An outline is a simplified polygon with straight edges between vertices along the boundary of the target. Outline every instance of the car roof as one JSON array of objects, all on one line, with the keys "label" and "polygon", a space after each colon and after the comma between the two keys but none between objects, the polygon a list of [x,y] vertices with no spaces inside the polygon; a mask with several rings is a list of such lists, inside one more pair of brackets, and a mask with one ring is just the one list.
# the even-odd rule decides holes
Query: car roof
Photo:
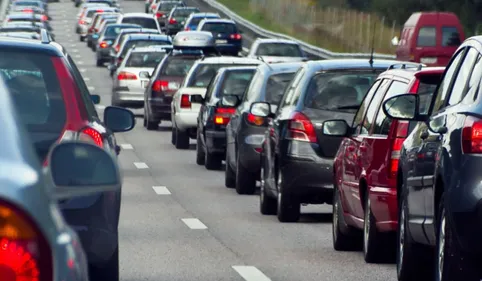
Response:
[{"label": "car roof", "polygon": [[150,19],[154,18],[154,15],[145,13],[126,13],[122,15],[122,18],[136,17],[145,18],[150,18]]},{"label": "car roof", "polygon": [[392,65],[401,63],[400,61],[392,60],[385,60],[381,59],[373,60],[373,64],[370,64],[369,59],[335,59],[331,60],[324,60],[310,61],[306,62],[306,68],[312,68],[319,69],[316,71],[327,70],[360,69],[368,69],[372,68],[379,69],[387,69]]},{"label": "car roof", "polygon": [[218,70],[218,73],[233,71],[251,70],[255,71],[257,68],[257,66],[231,66],[229,67],[223,67]]},{"label": "car roof", "polygon": [[203,23],[225,23],[236,24],[236,22],[232,20],[228,19],[224,19],[221,18],[217,19],[205,19],[204,18]]},{"label": "car roof", "polygon": [[140,39],[145,39],[143,38],[150,39],[167,40],[172,41],[171,37],[167,35],[161,34],[150,34],[152,33],[147,34],[139,33],[140,34],[135,33],[133,34],[131,34],[127,35],[127,39],[125,40]]},{"label": "car roof", "polygon": [[27,52],[40,53],[49,54],[47,55],[62,57],[65,51],[63,47],[57,43],[53,42],[46,44],[41,42],[40,40],[9,37],[3,37],[0,41],[0,49],[10,49],[18,51],[23,51]]},{"label": "car roof", "polygon": [[154,46],[140,47],[135,47],[131,49],[131,52],[163,52],[168,53],[171,49],[172,51],[172,46],[170,45],[152,45]]},{"label": "car roof", "polygon": [[[103,12],[110,11],[115,11],[115,12],[119,11],[119,9],[115,7],[112,7],[104,6],[102,9]],[[89,11],[93,10],[99,9],[99,6],[94,6],[90,7],[91,6],[87,7],[87,12],[91,12]]]},{"label": "car roof", "polygon": [[159,30],[155,29],[140,28],[136,28],[136,27],[134,28],[130,28],[122,29],[119,34],[123,33],[138,32],[142,34],[142,33],[147,32],[145,33],[153,32],[155,34],[159,34]]},{"label": "car roof", "polygon": [[258,66],[258,71],[260,72],[273,74],[278,73],[291,72],[295,72],[305,64],[305,62],[288,62],[286,63],[279,63],[269,64],[265,63]]},{"label": "car roof", "polygon": [[24,13],[18,12],[20,13],[14,12],[16,13],[12,13],[8,15],[7,14],[7,18],[26,18],[24,19],[33,18],[39,18],[43,16],[42,14],[28,13]]},{"label": "car roof", "polygon": [[260,38],[256,39],[255,43],[260,43],[258,44],[267,43],[278,43],[293,44],[300,45],[296,41],[284,39],[272,38]]},{"label": "car roof", "polygon": [[31,39],[39,40],[41,35],[35,32],[0,32],[0,36],[1,38],[8,37],[20,38]]},{"label": "car roof", "polygon": [[40,32],[41,28],[37,26],[31,25],[33,26],[25,26],[19,25],[21,26],[8,26],[0,27],[0,32]]},{"label": "car roof", "polygon": [[255,59],[246,58],[242,57],[237,57],[222,56],[218,57],[207,57],[203,59],[198,61],[198,63],[203,64],[227,64],[231,63],[236,64],[236,63],[245,64],[260,64],[263,62],[262,61]]},{"label": "car roof", "polygon": [[446,68],[444,67],[420,67],[422,68],[414,67],[410,67],[406,68],[390,69],[379,75],[382,76],[394,76],[402,78],[409,80],[413,79],[415,77],[419,77],[425,75],[443,74]]},{"label": "car roof", "polygon": [[217,13],[210,13],[203,12],[199,13],[194,13],[190,15],[193,17],[200,17],[215,16],[219,17],[221,16]]}]

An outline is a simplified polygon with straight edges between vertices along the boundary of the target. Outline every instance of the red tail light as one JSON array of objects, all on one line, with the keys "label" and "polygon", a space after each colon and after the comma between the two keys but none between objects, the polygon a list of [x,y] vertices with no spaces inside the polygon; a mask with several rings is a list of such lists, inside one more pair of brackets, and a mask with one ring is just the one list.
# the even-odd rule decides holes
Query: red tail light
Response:
[{"label": "red tail light", "polygon": [[79,24],[81,25],[85,25],[83,24],[87,23],[83,20],[79,20]]},{"label": "red tail light", "polygon": [[163,16],[165,14],[158,12],[156,14],[157,19],[158,18],[159,18]]},{"label": "red tail light", "polygon": [[409,121],[393,121],[390,131],[395,133],[390,136],[391,140],[391,144],[389,153],[390,156],[388,165],[389,169],[389,178],[396,178],[398,171],[399,162],[400,154],[401,148],[402,150],[403,143],[408,135]]},{"label": "red tail light", "polygon": [[266,121],[265,122],[265,118],[256,116],[250,113],[249,112],[246,116],[246,122],[251,125],[260,126],[264,125]]},{"label": "red tail light", "polygon": [[181,96],[181,100],[180,107],[183,108],[191,108],[190,96],[185,94]]},{"label": "red tail light", "polygon": [[2,281],[18,280],[27,281],[43,281],[52,280],[53,274],[52,254],[49,246],[45,238],[30,217],[17,207],[4,201],[0,201],[0,275]]},{"label": "red tail light", "polygon": [[235,113],[236,109],[237,108],[216,108],[214,119],[214,123],[218,125],[226,125],[229,123],[231,116]]},{"label": "red tail light", "polygon": [[317,138],[315,130],[313,125],[309,119],[303,114],[299,112],[294,112],[293,114],[288,122],[288,139],[313,143],[317,143]]},{"label": "red tail light", "polygon": [[137,76],[135,74],[127,72],[122,71],[122,72],[119,73],[117,77],[118,80],[137,80]]},{"label": "red tail light", "polygon": [[114,48],[116,52],[119,52],[120,48],[120,46],[118,45]]},{"label": "red tail light", "polygon": [[49,18],[45,15],[42,15],[41,18],[42,21],[47,21],[48,19]]},{"label": "red tail light", "polygon": [[81,140],[89,142],[92,142],[100,147],[103,147],[103,138],[101,134],[97,131],[91,128],[84,128],[79,134],[79,135],[78,139]]},{"label": "red tail light", "polygon": [[101,42],[99,45],[99,47],[103,49],[103,48],[107,48],[108,46],[109,45],[105,42]]},{"label": "red tail light", "polygon": [[190,31],[191,30],[190,27],[187,27],[186,26],[185,31]]},{"label": "red tail light", "polygon": [[103,13],[105,11],[103,10],[96,10],[96,13]]},{"label": "red tail light", "polygon": [[33,13],[34,12],[33,9],[26,8],[26,9],[21,10],[26,13]]},{"label": "red tail light", "polygon": [[231,34],[230,37],[230,39],[235,40],[241,40],[242,38],[241,34]]},{"label": "red tail light", "polygon": [[482,120],[472,116],[467,116],[465,120],[464,125],[462,131],[462,150],[464,154],[482,154]]},{"label": "red tail light", "polygon": [[173,24],[177,23],[177,20],[173,18],[172,17],[169,21],[169,24]]},{"label": "red tail light", "polygon": [[164,90],[168,89],[169,82],[167,81],[159,80],[155,80],[157,81],[154,81],[151,88],[153,92],[157,92],[166,91]]}]

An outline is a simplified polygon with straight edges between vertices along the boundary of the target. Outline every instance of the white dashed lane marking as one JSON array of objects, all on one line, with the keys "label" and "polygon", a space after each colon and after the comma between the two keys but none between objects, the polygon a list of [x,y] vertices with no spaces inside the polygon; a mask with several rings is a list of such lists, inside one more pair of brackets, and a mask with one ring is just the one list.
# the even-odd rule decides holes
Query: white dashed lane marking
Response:
[{"label": "white dashed lane marking", "polygon": [[183,218],[185,219],[181,219],[190,229],[199,230],[203,229],[207,229],[207,226],[202,223],[199,219],[193,218]]},{"label": "white dashed lane marking", "polygon": [[86,77],[82,78],[85,80],[83,81],[90,81],[90,78]]},{"label": "white dashed lane marking", "polygon": [[95,90],[95,87],[91,86],[90,87],[89,85],[88,90],[91,91]]},{"label": "white dashed lane marking", "polygon": [[82,73],[86,72],[86,69],[80,69],[80,73],[81,71]]},{"label": "white dashed lane marking", "polygon": [[96,105],[97,109],[102,110],[106,108],[106,106],[102,105]]},{"label": "white dashed lane marking", "polygon": [[77,49],[72,49],[72,52],[76,53],[80,51]]},{"label": "white dashed lane marking", "polygon": [[75,55],[75,58],[81,58],[81,56],[82,55],[79,54]]},{"label": "white dashed lane marking", "polygon": [[149,168],[147,164],[143,162],[135,162],[133,163],[136,168],[139,169],[147,169]]},{"label": "white dashed lane marking", "polygon": [[78,60],[77,64],[81,65],[85,63],[83,61],[79,61]]},{"label": "white dashed lane marking", "polygon": [[128,150],[132,150],[133,148],[134,147],[130,144],[120,144],[120,147],[123,149]]},{"label": "white dashed lane marking", "polygon": [[157,195],[170,195],[171,193],[167,188],[166,186],[154,186],[152,187],[154,191],[155,191]]},{"label": "white dashed lane marking", "polygon": [[260,270],[253,266],[232,266],[232,267],[244,280],[249,281],[270,281],[272,280],[265,275]]}]

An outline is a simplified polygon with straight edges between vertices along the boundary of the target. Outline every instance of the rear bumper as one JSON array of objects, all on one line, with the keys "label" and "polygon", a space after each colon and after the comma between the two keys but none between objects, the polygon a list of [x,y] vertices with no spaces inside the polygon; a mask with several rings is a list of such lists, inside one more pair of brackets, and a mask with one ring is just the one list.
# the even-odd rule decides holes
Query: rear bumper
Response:
[{"label": "rear bumper", "polygon": [[100,60],[102,60],[106,62],[110,61],[111,57],[110,56],[110,50],[107,48],[103,49],[101,48],[97,48],[96,51],[96,58]]},{"label": "rear bumper", "polygon": [[180,111],[182,112],[177,112],[174,114],[175,124],[178,130],[185,131],[189,129],[193,129],[197,128],[197,119],[199,112],[187,111]]},{"label": "rear bumper", "polygon": [[144,93],[140,92],[115,91],[114,90],[113,95],[114,100],[121,104],[126,104],[143,106],[144,102]]},{"label": "rear bumper", "polygon": [[371,206],[371,210],[376,220],[377,229],[383,232],[388,232],[397,231],[398,227],[398,205],[397,192],[396,188],[378,187],[371,187],[369,193],[370,202]]},{"label": "rear bumper", "polygon": [[223,154],[223,156],[226,152],[226,132],[224,131],[206,130],[205,133],[205,143],[206,149],[209,153],[218,154]]},{"label": "rear bumper", "polygon": [[165,120],[170,121],[171,119],[171,99],[167,100],[160,98],[150,98],[147,102],[147,110],[149,110],[149,113],[152,119],[159,120]]},{"label": "rear bumper", "polygon": [[258,134],[250,134],[246,135],[240,135],[238,139],[238,152],[239,162],[243,167],[249,171],[254,174],[259,175],[260,171],[260,153],[255,149],[260,149],[264,139],[264,135]]},{"label": "rear bumper", "polygon": [[219,52],[224,53],[238,53],[242,51],[242,45],[240,44],[224,44],[222,45],[216,45],[216,48]]}]

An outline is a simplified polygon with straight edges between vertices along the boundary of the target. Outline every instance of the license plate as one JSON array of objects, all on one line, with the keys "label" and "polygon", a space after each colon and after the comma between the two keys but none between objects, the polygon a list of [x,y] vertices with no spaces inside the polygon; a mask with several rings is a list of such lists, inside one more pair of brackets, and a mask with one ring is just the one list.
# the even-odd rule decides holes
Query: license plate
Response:
[{"label": "license plate", "polygon": [[423,64],[435,64],[437,62],[437,58],[429,57],[425,57],[427,58],[421,58],[420,62]]},{"label": "license plate", "polygon": [[227,42],[227,40],[216,40],[215,43],[218,44],[226,44]]},{"label": "license plate", "polygon": [[147,88],[147,87],[149,83],[149,81],[141,81],[141,84],[143,88]]}]

